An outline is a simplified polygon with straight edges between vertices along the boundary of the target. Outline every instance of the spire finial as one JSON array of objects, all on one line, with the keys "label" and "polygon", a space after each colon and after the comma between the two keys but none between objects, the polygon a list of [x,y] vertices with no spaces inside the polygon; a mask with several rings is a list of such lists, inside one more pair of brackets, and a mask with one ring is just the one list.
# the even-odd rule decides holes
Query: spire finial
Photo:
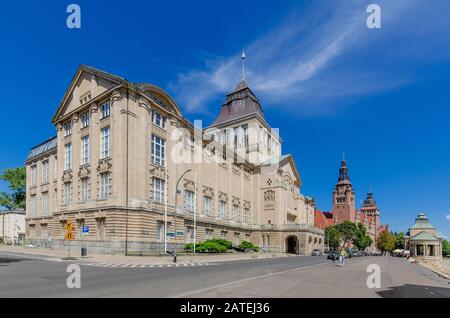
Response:
[{"label": "spire finial", "polygon": [[345,158],[346,154],[347,153],[343,152],[343,161],[345,161]]},{"label": "spire finial", "polygon": [[243,49],[242,54],[242,76],[241,80],[244,81],[245,79],[245,60],[246,58],[245,49]]}]

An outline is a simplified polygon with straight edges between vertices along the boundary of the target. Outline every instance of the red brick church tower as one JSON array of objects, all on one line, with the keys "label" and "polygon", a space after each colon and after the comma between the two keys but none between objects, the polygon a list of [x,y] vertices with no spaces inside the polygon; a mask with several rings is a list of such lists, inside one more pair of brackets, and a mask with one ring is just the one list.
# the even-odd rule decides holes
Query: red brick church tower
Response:
[{"label": "red brick church tower", "polygon": [[342,160],[339,175],[338,181],[335,187],[333,194],[333,214],[335,223],[341,223],[349,219],[352,223],[356,221],[355,194],[350,179],[348,172],[348,168],[345,160]]}]

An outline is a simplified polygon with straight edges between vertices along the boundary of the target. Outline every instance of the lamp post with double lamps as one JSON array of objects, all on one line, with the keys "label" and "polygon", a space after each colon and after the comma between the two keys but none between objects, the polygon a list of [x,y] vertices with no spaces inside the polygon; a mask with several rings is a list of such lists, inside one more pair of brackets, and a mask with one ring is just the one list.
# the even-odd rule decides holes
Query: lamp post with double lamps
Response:
[{"label": "lamp post with double lamps", "polygon": [[178,180],[176,184],[175,193],[175,205],[174,224],[174,238],[175,242],[174,255],[173,262],[176,263],[177,261],[177,249],[176,245],[177,241],[177,218],[178,206],[178,202],[177,197],[179,192],[178,187],[180,182],[185,176],[187,174],[193,170],[189,169],[188,170],[184,172],[184,173]]}]

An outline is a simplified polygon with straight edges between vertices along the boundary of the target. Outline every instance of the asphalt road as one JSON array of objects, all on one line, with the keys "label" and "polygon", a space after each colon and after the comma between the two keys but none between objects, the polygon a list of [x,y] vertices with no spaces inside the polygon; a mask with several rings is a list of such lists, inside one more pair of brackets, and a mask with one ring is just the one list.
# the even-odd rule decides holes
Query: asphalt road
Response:
[{"label": "asphalt road", "polygon": [[[116,268],[96,267],[81,265],[81,289],[69,289],[65,283],[69,274],[65,271],[72,262],[49,260],[44,257],[32,256],[0,252],[0,297],[182,297],[359,297],[450,297],[450,284],[427,270],[418,269],[418,265],[413,265],[397,260],[389,261],[384,258],[360,258],[348,261],[346,268],[341,268],[321,257],[290,257],[217,263],[209,266],[158,268]],[[386,284],[381,290],[369,290],[365,285],[367,275],[366,270],[367,264],[375,262],[385,261],[383,279]],[[386,285],[392,285],[393,289],[388,289]],[[392,279],[392,275],[401,277]]]}]

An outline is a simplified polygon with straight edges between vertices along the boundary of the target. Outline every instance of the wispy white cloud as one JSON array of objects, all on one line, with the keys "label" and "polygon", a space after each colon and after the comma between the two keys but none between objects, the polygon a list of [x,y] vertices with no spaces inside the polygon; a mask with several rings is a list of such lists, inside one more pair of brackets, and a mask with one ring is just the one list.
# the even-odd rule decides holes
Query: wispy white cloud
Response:
[{"label": "wispy white cloud", "polygon": [[450,220],[450,214],[448,215],[446,215],[446,218],[449,222]]},{"label": "wispy white cloud", "polygon": [[[416,73],[409,67],[415,62],[440,57],[447,58],[450,53],[443,53],[442,43],[447,43],[450,36],[443,31],[450,26],[448,19],[435,17],[445,10],[442,6],[450,8],[449,2],[439,0],[431,4],[417,0],[380,0],[376,1],[382,7],[382,20],[383,28],[379,30],[369,30],[366,26],[367,14],[365,10],[370,1],[315,1],[293,12],[273,30],[246,46],[247,56],[247,78],[252,89],[268,104],[295,109],[303,113],[322,113],[334,105],[335,101],[341,98],[372,94],[394,88],[416,80]],[[181,73],[172,85],[177,98],[187,111],[193,112],[203,110],[210,101],[230,91],[239,81],[241,69],[238,48],[235,55],[230,57],[210,57],[204,61],[204,68],[191,70]],[[448,49],[450,45],[444,45]]]}]

